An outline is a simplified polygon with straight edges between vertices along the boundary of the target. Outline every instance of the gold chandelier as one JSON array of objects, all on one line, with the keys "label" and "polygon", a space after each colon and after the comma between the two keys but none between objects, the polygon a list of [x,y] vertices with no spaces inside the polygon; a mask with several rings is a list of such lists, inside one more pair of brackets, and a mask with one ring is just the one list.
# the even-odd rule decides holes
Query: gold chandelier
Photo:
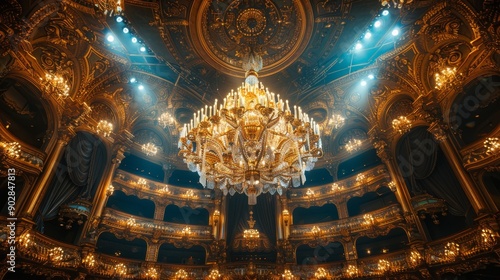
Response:
[{"label": "gold chandelier", "polygon": [[248,250],[252,251],[256,249],[259,245],[260,236],[260,232],[256,229],[254,227],[256,222],[253,218],[253,213],[254,212],[250,211],[250,217],[248,221],[247,221],[249,225],[249,229],[245,229],[243,233],[243,237],[245,241],[244,245]]},{"label": "gold chandelier", "polygon": [[278,96],[271,92],[258,81],[257,72],[262,66],[262,57],[252,53],[245,56],[243,67],[246,72],[246,81],[235,91],[231,91],[220,105],[216,99],[213,106],[206,106],[197,112],[189,124],[185,124],[179,139],[179,152],[190,170],[200,175],[200,184],[209,189],[219,188],[224,194],[245,193],[249,198],[249,205],[256,205],[256,196],[266,192],[282,194],[284,188],[291,186],[297,187],[306,180],[305,171],[312,170],[317,159],[323,155],[319,125],[298,107],[294,105],[292,113],[288,100],[284,101]]}]

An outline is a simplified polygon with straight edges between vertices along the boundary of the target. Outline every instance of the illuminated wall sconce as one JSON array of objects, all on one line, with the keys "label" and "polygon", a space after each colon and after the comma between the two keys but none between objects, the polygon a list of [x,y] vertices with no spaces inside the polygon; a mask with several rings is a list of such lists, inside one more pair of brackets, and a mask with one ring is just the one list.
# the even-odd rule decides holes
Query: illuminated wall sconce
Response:
[{"label": "illuminated wall sconce", "polygon": [[405,116],[399,116],[399,117],[395,119],[392,122],[392,128],[400,134],[404,134],[410,130],[412,126],[411,121]]},{"label": "illuminated wall sconce", "polygon": [[357,150],[361,147],[362,143],[362,141],[358,139],[352,139],[348,141],[348,142],[345,146],[347,152],[351,153]]},{"label": "illuminated wall sconce", "polygon": [[107,189],[106,191],[106,195],[109,196],[111,196],[114,192],[114,186],[111,184],[110,184]]},{"label": "illuminated wall sconce", "polygon": [[306,196],[310,199],[314,197],[315,196],[315,192],[309,188],[308,188],[306,192]]},{"label": "illuminated wall sconce", "polygon": [[100,120],[97,125],[96,130],[97,133],[102,135],[104,137],[108,137],[113,131],[113,125],[112,123],[105,120]]},{"label": "illuminated wall sconce", "polygon": [[500,143],[499,138],[495,137],[488,137],[483,143],[484,148],[486,149],[486,153],[488,154],[492,154],[496,152],[500,149]]},{"label": "illuminated wall sconce", "polygon": [[12,159],[18,158],[20,157],[21,149],[21,145],[17,142],[0,142],[0,147],[2,147],[5,156]]},{"label": "illuminated wall sconce", "polygon": [[158,147],[154,144],[149,142],[150,143],[144,144],[142,146],[142,151],[148,156],[152,156],[156,155],[158,151]]},{"label": "illuminated wall sconce", "polygon": [[217,225],[220,219],[220,212],[219,210],[215,210],[213,214],[213,220],[215,225]]},{"label": "illuminated wall sconce", "polygon": [[397,191],[396,184],[394,181],[392,181],[388,183],[388,185],[389,189],[393,192],[396,192]]},{"label": "illuminated wall sconce", "polygon": [[460,245],[454,242],[448,242],[445,247],[444,250],[444,257],[445,261],[453,261],[459,256],[460,252]]}]

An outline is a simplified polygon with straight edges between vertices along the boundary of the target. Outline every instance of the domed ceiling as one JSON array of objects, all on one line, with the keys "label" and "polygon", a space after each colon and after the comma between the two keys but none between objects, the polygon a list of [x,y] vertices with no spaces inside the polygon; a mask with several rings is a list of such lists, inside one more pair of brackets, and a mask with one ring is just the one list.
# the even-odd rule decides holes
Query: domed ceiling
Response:
[{"label": "domed ceiling", "polygon": [[259,72],[260,77],[265,77],[263,82],[275,91],[293,98],[311,88],[319,79],[324,78],[325,71],[341,61],[340,57],[353,46],[354,42],[359,39],[382,9],[378,1],[298,0],[277,1],[267,0],[241,1],[205,1],[201,0],[189,1],[169,1],[165,0],[157,3],[146,1],[125,1],[124,13],[134,29],[150,48],[153,54],[163,60],[181,77],[169,77],[157,69],[143,63],[136,63],[139,68],[176,82],[180,85],[197,92],[209,101],[222,96],[241,82],[244,75],[241,65],[242,56],[252,50],[262,56],[264,68]]}]

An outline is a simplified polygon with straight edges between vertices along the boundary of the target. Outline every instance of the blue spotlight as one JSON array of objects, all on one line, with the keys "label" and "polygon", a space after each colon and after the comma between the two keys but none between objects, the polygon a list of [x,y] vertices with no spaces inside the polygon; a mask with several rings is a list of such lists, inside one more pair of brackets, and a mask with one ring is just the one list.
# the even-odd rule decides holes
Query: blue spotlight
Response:
[{"label": "blue spotlight", "polygon": [[361,43],[357,42],[359,43],[356,43],[355,48],[357,50],[363,49],[361,48],[363,47]]},{"label": "blue spotlight", "polygon": [[370,39],[372,35],[370,31],[367,31],[364,36],[365,39]]},{"label": "blue spotlight", "polygon": [[366,86],[367,84],[368,83],[364,80],[362,80],[360,84],[362,85],[360,86]]},{"label": "blue spotlight", "polygon": [[144,90],[144,86],[142,84],[138,86],[139,91],[140,90]]},{"label": "blue spotlight", "polygon": [[393,29],[391,34],[393,35],[391,36],[395,36],[399,35],[399,28],[394,28],[396,29]]},{"label": "blue spotlight", "polygon": [[374,79],[374,75],[373,74],[369,74],[368,77],[368,79],[373,80]]},{"label": "blue spotlight", "polygon": [[132,43],[137,43],[138,41],[139,40],[135,37],[132,37],[131,39]]},{"label": "blue spotlight", "polygon": [[146,48],[143,46],[141,46],[140,49],[141,52],[146,52]]},{"label": "blue spotlight", "polygon": [[120,23],[123,22],[123,17],[119,16],[116,17],[116,22]]},{"label": "blue spotlight", "polygon": [[135,77],[131,77],[133,78],[130,78],[129,82],[130,80],[130,83],[134,83],[137,82],[137,81]]},{"label": "blue spotlight", "polygon": [[109,34],[106,38],[108,42],[113,42],[115,38],[114,37],[113,35]]},{"label": "blue spotlight", "polygon": [[128,32],[129,34],[129,28],[125,27],[122,29],[123,33],[127,34]]},{"label": "blue spotlight", "polygon": [[384,10],[382,13],[383,16],[385,16],[389,15],[389,11],[388,10]]},{"label": "blue spotlight", "polygon": [[375,20],[374,27],[379,28],[382,24],[383,23],[379,20],[377,20],[376,22]]}]

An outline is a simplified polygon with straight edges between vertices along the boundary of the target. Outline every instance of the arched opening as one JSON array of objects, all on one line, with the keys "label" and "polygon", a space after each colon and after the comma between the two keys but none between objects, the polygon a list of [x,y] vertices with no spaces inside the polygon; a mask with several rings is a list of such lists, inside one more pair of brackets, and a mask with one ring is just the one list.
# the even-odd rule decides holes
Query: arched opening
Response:
[{"label": "arched opening", "polygon": [[97,136],[84,132],[78,132],[72,140],[67,145],[59,162],[55,168],[52,180],[50,182],[46,193],[38,209],[35,221],[39,231],[49,236],[67,243],[75,243],[91,210],[96,191],[100,183],[107,160],[107,155],[105,146]]},{"label": "arched opening", "polygon": [[205,248],[199,245],[195,245],[189,248],[178,248],[169,243],[165,243],[160,246],[157,261],[160,263],[176,264],[197,265],[204,265],[206,258],[206,252]]},{"label": "arched opening", "polygon": [[345,260],[345,256],[344,249],[343,245],[339,242],[331,242],[324,246],[319,245],[315,247],[312,247],[306,244],[299,246],[296,251],[296,257],[298,265],[313,265],[318,264]]},{"label": "arched opening", "polygon": [[41,148],[47,140],[46,135],[48,127],[48,122],[47,115],[40,100],[42,95],[36,88],[25,81],[19,81],[12,79],[4,79],[0,84],[0,120],[3,126],[19,139],[25,143],[37,148]]},{"label": "arched opening", "polygon": [[395,228],[390,230],[388,234],[384,236],[379,236],[374,238],[370,238],[365,236],[358,238],[355,243],[357,252],[358,258],[368,257],[368,256],[385,254],[386,253],[397,251],[407,248],[408,240],[406,232],[401,228]]},{"label": "arched opening", "polygon": [[201,208],[197,208],[193,209],[187,206],[179,207],[176,205],[171,204],[166,207],[164,216],[163,221],[181,224],[200,225],[208,225],[209,221],[209,214],[207,209]]},{"label": "arched opening", "polygon": [[394,193],[387,187],[380,187],[374,192],[370,192],[366,193],[361,197],[354,197],[348,200],[347,205],[348,212],[349,216],[354,216],[359,215],[387,207],[388,205],[397,204],[397,199]]},{"label": "arched opening", "polygon": [[[428,132],[426,127],[418,127],[413,129],[401,138],[396,149],[398,165],[412,199],[413,204],[421,217],[427,217],[422,224],[426,225],[427,233],[431,239],[437,239],[454,233],[464,229],[472,224],[475,214],[471,205],[452,169],[443,151],[430,133]],[[449,214],[446,216],[439,216],[444,211]],[[422,203],[425,203],[425,207],[422,207]]]},{"label": "arched opening", "polygon": [[485,137],[491,133],[498,125],[498,121],[500,118],[500,98],[498,98],[500,91],[500,76],[495,75],[493,76],[486,76],[480,77],[472,81],[464,87],[462,92],[456,97],[450,110],[450,126],[454,132],[457,140],[463,147]]},{"label": "arched opening", "polygon": [[147,249],[147,244],[145,240],[138,238],[132,240],[120,239],[116,237],[113,233],[108,232],[104,232],[100,234],[96,244],[96,251],[103,254],[124,258],[138,260],[145,260]]},{"label": "arched opening", "polygon": [[140,199],[133,195],[128,196],[123,192],[117,189],[108,199],[106,206],[107,207],[127,213],[133,215],[153,219],[155,210],[155,205],[153,201],[145,199]]},{"label": "arched opening", "polygon": [[326,204],[322,206],[312,206],[308,208],[299,207],[293,210],[293,223],[297,225],[303,224],[307,224],[327,222],[337,220],[339,219],[337,208],[334,204]]}]

